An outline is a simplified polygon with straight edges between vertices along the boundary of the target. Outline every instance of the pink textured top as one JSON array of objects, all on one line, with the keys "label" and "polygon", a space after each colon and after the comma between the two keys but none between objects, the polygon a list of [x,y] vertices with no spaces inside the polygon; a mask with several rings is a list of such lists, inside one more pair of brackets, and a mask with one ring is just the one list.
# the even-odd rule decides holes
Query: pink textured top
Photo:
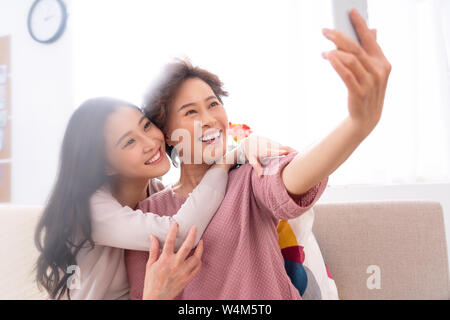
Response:
[{"label": "pink textured top", "polygon": [[[272,159],[267,166],[272,174],[259,177],[249,164],[245,164],[230,172],[225,198],[203,235],[204,249],[202,260],[202,267],[199,273],[187,286],[176,299],[184,299],[301,299],[298,291],[292,284],[285,270],[284,262],[278,242],[277,226],[280,219],[292,219],[309,210],[319,198],[327,185],[328,177],[300,197],[293,198],[287,192],[281,178],[281,170],[294,158],[296,152],[286,156]],[[146,263],[148,259],[148,252],[126,250],[125,258],[130,288],[130,299],[142,299]],[[175,193],[169,187],[141,202],[140,207],[143,212],[149,211],[162,215],[174,215],[185,201],[183,197]]]}]

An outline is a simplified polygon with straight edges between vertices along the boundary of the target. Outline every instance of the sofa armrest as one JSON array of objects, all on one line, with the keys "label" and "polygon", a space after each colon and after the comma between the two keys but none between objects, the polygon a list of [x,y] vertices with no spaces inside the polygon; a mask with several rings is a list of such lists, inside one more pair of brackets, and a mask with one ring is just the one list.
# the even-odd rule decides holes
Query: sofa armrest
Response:
[{"label": "sofa armrest", "polygon": [[48,298],[47,293],[39,290],[35,281],[36,274],[34,268],[38,256],[38,252],[34,244],[34,234],[36,226],[42,210],[42,206],[22,205],[0,205],[0,299],[44,299]]},{"label": "sofa armrest", "polygon": [[[449,272],[445,231],[442,206],[438,202],[422,200],[412,201],[400,201],[340,203],[316,204],[315,209],[315,219],[313,231],[321,248],[323,256],[336,282],[341,299],[449,299]],[[370,288],[375,282],[367,284],[368,278],[379,280],[380,288]]]}]

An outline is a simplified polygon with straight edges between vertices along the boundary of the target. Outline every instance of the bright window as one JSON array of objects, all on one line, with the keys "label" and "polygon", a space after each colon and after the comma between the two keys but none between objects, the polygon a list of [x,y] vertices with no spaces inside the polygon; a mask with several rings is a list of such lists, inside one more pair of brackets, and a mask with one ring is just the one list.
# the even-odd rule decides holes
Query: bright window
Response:
[{"label": "bright window", "polygon": [[[256,132],[303,151],[324,137],[347,115],[347,90],[330,64],[321,58],[321,51],[334,49],[332,44],[321,35],[321,28],[332,26],[329,0],[214,1],[208,0],[182,1],[97,0],[72,2],[72,11],[74,44],[75,98],[77,105],[91,96],[110,95],[140,104],[143,92],[163,65],[175,57],[188,56],[193,62],[219,75],[231,95],[225,101],[230,121],[247,123]],[[377,127],[352,155],[330,178],[329,185],[352,184],[381,184],[450,181],[450,102],[449,49],[450,27],[444,23],[450,19],[450,7],[447,1],[433,0],[369,0],[370,27],[378,29],[378,40],[393,67],[386,96],[382,119]]]}]

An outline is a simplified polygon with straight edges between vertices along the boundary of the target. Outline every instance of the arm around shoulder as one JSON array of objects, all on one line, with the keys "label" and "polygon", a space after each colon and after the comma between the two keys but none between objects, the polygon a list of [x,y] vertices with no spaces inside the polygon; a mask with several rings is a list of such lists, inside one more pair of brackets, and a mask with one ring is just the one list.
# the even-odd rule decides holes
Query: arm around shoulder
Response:
[{"label": "arm around shoulder", "polygon": [[127,206],[122,206],[111,194],[104,190],[96,192],[91,198],[91,211],[92,237],[96,245],[101,245],[133,250],[147,251],[149,246],[149,236],[154,235],[163,244],[173,221],[177,221],[179,228],[175,244],[176,250],[180,247],[192,226],[197,226],[197,235],[194,246],[197,244],[210,221],[219,207],[225,195],[226,186],[228,181],[228,174],[224,169],[212,168],[205,175],[200,184],[196,187],[183,205],[174,216],[164,216],[140,210],[134,210]]}]

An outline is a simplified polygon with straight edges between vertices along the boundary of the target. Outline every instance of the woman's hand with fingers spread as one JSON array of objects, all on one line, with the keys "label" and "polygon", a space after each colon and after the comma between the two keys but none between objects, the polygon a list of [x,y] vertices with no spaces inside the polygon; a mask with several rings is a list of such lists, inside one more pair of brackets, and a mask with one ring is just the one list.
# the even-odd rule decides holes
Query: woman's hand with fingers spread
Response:
[{"label": "woman's hand with fingers spread", "polygon": [[376,126],[381,116],[388,79],[391,71],[391,65],[384,55],[376,40],[376,30],[369,30],[364,20],[354,8],[350,13],[350,17],[360,40],[361,44],[359,44],[337,30],[323,29],[324,36],[336,44],[337,49],[323,54],[323,57],[329,61],[342,79],[349,90],[348,101],[349,116],[358,131],[364,135],[368,135]]},{"label": "woman's hand with fingers spread", "polygon": [[288,154],[297,151],[292,148],[280,144],[267,138],[261,136],[255,135],[251,135],[242,141],[240,147],[238,148],[240,153],[245,153],[245,157],[253,168],[257,173],[260,178],[263,174],[263,169],[262,160],[267,157],[273,157]]},{"label": "woman's hand with fingers spread", "polygon": [[244,164],[247,160],[257,173],[260,178],[263,174],[263,167],[261,162],[264,158],[285,155],[297,151],[289,147],[280,144],[267,138],[253,134],[241,141],[239,146],[232,151],[227,153],[222,159],[215,164],[215,166],[221,166],[228,170],[236,164]]},{"label": "woman's hand with fingers spread", "polygon": [[192,227],[178,252],[174,253],[174,249],[176,237],[178,230],[178,225],[173,223],[167,237],[161,255],[158,239],[152,235],[150,238],[150,247],[149,258],[147,262],[144,284],[143,300],[170,300],[175,298],[198,273],[201,267],[201,258],[203,251],[203,242],[201,239],[193,255],[187,258],[194,244],[196,235],[196,228]]}]

